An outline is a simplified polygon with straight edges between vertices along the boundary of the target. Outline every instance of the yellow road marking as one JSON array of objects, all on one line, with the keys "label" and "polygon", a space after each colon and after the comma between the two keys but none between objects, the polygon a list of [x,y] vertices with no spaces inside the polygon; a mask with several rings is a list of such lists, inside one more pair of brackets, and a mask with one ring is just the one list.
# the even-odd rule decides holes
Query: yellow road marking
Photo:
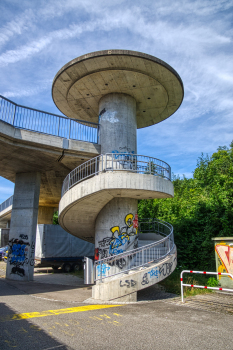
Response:
[{"label": "yellow road marking", "polygon": [[8,315],[0,317],[0,322],[1,322],[26,319],[32,318],[49,316],[56,315],[71,313],[83,312],[85,311],[96,310],[114,307],[122,306],[124,305],[86,305],[88,306],[83,306],[70,308],[53,310],[50,310],[39,312],[24,313],[18,314]]}]

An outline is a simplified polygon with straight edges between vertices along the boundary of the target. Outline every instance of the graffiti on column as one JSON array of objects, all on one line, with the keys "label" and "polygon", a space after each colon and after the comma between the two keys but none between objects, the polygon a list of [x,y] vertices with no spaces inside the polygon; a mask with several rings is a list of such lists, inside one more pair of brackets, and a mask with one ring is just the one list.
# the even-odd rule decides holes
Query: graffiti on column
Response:
[{"label": "graffiti on column", "polygon": [[[137,247],[138,224],[138,215],[130,213],[125,216],[125,225],[121,227],[119,226],[110,227],[111,237],[106,237],[102,240],[98,242],[99,248],[99,258],[102,259],[107,258],[105,257],[116,255],[124,252],[131,243],[134,244],[134,248]],[[136,238],[136,243],[135,241]]]},{"label": "graffiti on column", "polygon": [[[11,274],[16,274],[22,277],[25,275],[24,265],[26,265],[29,263],[28,252],[28,247],[30,246],[29,242],[27,242],[22,239],[17,239],[13,238],[8,242],[9,248],[8,257],[10,265],[14,265],[11,270]],[[26,235],[19,235],[22,237],[29,237]]]},{"label": "graffiti on column", "polygon": [[131,151],[131,149],[127,147],[119,147],[119,151],[117,150],[113,150],[112,153],[114,154],[113,159],[117,160],[115,161],[116,165],[119,165],[116,168],[127,170],[134,170],[136,166],[136,156],[134,156],[135,151]]}]

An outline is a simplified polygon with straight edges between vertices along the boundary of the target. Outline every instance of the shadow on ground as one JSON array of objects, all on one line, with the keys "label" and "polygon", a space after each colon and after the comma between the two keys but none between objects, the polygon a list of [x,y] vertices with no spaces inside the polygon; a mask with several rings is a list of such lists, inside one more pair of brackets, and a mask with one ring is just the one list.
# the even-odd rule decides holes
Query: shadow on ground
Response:
[{"label": "shadow on ground", "polygon": [[18,320],[12,320],[13,315],[15,315],[14,310],[10,308],[4,303],[0,303],[0,338],[1,350],[4,350],[12,348],[17,348],[17,350],[34,349],[41,350],[50,348],[51,349],[59,348],[59,350],[67,350],[72,349],[58,341],[32,322],[27,321],[22,319]]}]

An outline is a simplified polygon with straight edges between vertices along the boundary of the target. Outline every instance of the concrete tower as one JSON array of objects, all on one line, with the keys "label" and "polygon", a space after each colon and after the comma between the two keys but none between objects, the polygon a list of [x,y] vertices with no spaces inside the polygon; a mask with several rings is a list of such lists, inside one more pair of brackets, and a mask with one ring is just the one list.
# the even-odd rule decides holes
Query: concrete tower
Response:
[{"label": "concrete tower", "polygon": [[[57,107],[67,116],[71,118],[99,123],[99,140],[102,156],[95,159],[84,168],[80,167],[75,170],[66,178],[59,210],[59,221],[62,227],[70,233],[88,241],[95,242],[96,252],[96,257],[100,259],[126,251],[137,247],[138,227],[137,211],[138,199],[147,198],[161,198],[173,196],[173,187],[170,178],[170,167],[164,162],[154,159],[137,155],[137,128],[147,127],[160,122],[167,118],[179,108],[183,98],[183,84],[178,74],[166,63],[152,56],[134,51],[118,50],[111,50],[91,53],[77,58],[66,64],[56,75],[52,87],[52,96]],[[82,175],[84,170],[86,175]]]}]

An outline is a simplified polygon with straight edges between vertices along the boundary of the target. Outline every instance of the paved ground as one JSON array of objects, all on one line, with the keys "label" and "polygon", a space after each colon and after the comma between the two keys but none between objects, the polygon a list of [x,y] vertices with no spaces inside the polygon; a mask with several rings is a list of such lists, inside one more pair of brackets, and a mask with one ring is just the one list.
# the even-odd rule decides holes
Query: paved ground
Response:
[{"label": "paved ground", "polygon": [[21,350],[79,349],[155,349],[173,350],[190,349],[211,349],[218,348],[233,350],[232,334],[233,324],[233,296],[214,293],[199,296],[187,299],[185,305],[181,304],[180,299],[171,294],[165,293],[159,288],[150,287],[139,295],[140,303],[119,305],[107,304],[96,305],[84,303],[85,298],[90,296],[91,290],[87,287],[82,285],[82,280],[73,276],[66,276],[62,274],[41,274],[40,281],[25,283],[7,282],[4,277],[4,272],[0,263],[0,313],[0,350],[15,348]]}]

